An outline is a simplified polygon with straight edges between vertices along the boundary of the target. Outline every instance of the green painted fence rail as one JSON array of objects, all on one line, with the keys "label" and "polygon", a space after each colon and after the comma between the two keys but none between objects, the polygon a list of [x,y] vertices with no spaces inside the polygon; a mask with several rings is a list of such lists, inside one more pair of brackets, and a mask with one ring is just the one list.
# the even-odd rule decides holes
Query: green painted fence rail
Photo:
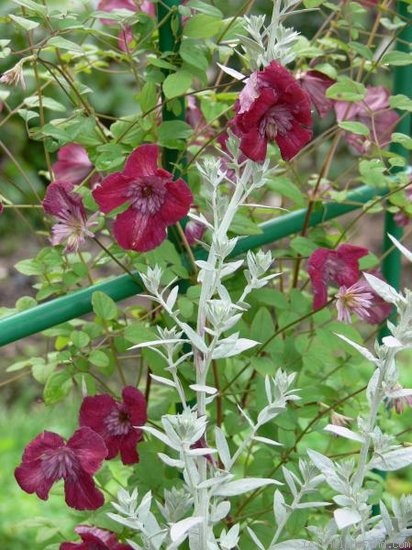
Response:
[{"label": "green painted fence rail", "polygon": [[[142,286],[138,283],[139,275],[136,273],[134,278],[127,274],[116,277],[44,303],[27,310],[0,319],[0,347],[91,312],[92,308],[91,298],[94,292],[101,291],[105,293],[117,302],[142,292]],[[301,209],[279,217],[260,225],[262,233],[255,235],[240,238],[231,255],[236,256],[246,252],[251,249],[269,244],[300,231],[306,215],[307,209]],[[365,186],[359,188],[348,194],[347,203],[343,204],[334,203],[323,204],[321,208],[313,212],[308,225],[312,227],[357,209],[370,200],[387,194],[387,189],[378,189]],[[197,258],[201,258],[205,254],[203,250],[199,250],[196,254]]]}]

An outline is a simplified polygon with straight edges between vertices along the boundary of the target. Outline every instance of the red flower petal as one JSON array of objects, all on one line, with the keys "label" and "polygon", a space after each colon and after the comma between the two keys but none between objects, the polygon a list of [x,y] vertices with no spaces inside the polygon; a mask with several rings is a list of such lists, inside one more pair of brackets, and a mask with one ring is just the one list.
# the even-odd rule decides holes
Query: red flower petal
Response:
[{"label": "red flower petal", "polygon": [[248,157],[255,161],[263,162],[266,155],[266,145],[268,141],[275,141],[279,146],[283,158],[289,160],[299,152],[311,139],[312,133],[309,128],[312,124],[310,96],[299,84],[290,72],[278,63],[274,61],[264,69],[253,73],[248,80],[235,105],[236,116],[229,125],[234,125],[241,138],[241,150]]},{"label": "red flower petal", "polygon": [[65,500],[68,506],[78,510],[94,510],[104,505],[104,496],[96,487],[92,476],[80,469],[79,472],[73,477],[65,479],[64,485],[65,489]]},{"label": "red flower petal", "polygon": [[80,426],[87,426],[98,433],[103,437],[107,430],[104,421],[107,416],[114,410],[117,408],[116,402],[110,395],[102,394],[103,395],[89,396],[84,398],[79,413],[79,422]]},{"label": "red flower petal", "polygon": [[129,433],[129,435],[123,438],[123,441],[121,442],[120,451],[121,458],[124,465],[131,465],[139,462],[139,456],[137,452],[136,447],[137,443],[140,438],[137,433]]},{"label": "red flower petal", "polygon": [[278,145],[283,159],[288,160],[292,159],[303,147],[307,143],[311,140],[312,136],[312,131],[299,125],[295,123],[292,128],[287,134],[283,135],[278,135],[276,138],[276,142]]},{"label": "red flower petal", "polygon": [[24,451],[22,459],[23,462],[31,461],[39,459],[46,451],[53,449],[57,449],[65,445],[65,440],[59,435],[53,432],[45,431],[39,435],[32,441],[27,445]]},{"label": "red flower petal", "polygon": [[42,463],[40,459],[34,460],[27,463],[23,462],[20,466],[15,469],[15,477],[21,489],[30,494],[36,493],[39,498],[47,501],[49,492],[54,482],[54,479],[45,477],[42,468]]},{"label": "red flower petal", "polygon": [[167,182],[166,185],[167,193],[163,204],[159,212],[160,215],[166,225],[171,225],[176,223],[185,216],[186,216],[193,202],[193,196],[190,189],[184,180],[179,179],[174,182]]},{"label": "red flower petal", "polygon": [[308,272],[310,276],[312,284],[314,296],[313,306],[315,310],[324,306],[327,302],[327,285],[331,283],[336,285],[349,287],[356,283],[360,276],[359,265],[359,259],[369,253],[366,248],[355,246],[348,244],[341,245],[335,250],[320,248],[313,252],[308,261]]},{"label": "red flower petal", "polygon": [[100,210],[105,213],[107,213],[119,207],[128,201],[128,191],[130,187],[130,178],[125,176],[123,172],[117,172],[110,175],[94,187],[92,193],[93,197],[99,206]]},{"label": "red flower petal", "polygon": [[[133,151],[128,158],[124,169],[123,173],[130,178],[135,178],[143,176],[151,176],[155,174],[157,170],[159,150],[157,145],[151,144],[144,144]],[[171,179],[173,177],[170,173],[166,172]]]},{"label": "red flower petal", "polygon": [[160,216],[153,215],[153,216],[142,214],[133,208],[130,208],[117,216],[113,228],[114,235],[120,246],[124,248],[141,252],[152,250],[161,244],[167,238],[166,226]]},{"label": "red flower petal", "polygon": [[89,474],[93,474],[100,468],[103,461],[107,455],[107,449],[103,439],[100,435],[88,427],[80,427],[67,442],[67,446],[71,448],[75,453],[84,471]]},{"label": "red flower petal", "polygon": [[56,180],[63,180],[70,183],[72,187],[82,182],[91,171],[93,166],[84,147],[74,143],[63,146],[58,152],[57,161],[51,166]]},{"label": "red flower petal", "polygon": [[243,134],[240,141],[240,148],[243,154],[247,156],[250,159],[256,162],[264,162],[266,157],[267,149],[267,142],[266,138],[262,135],[256,127],[252,127],[249,132]]},{"label": "red flower petal", "polygon": [[42,204],[43,208],[46,213],[56,217],[65,219],[68,214],[73,214],[78,210],[80,214],[86,217],[86,213],[83,204],[81,196],[73,192],[73,185],[66,181],[56,180],[47,187],[45,198],[43,199]]},{"label": "red flower petal", "polygon": [[145,424],[147,420],[147,406],[145,398],[141,391],[132,386],[128,386],[123,389],[122,394],[123,401],[127,408],[127,410],[130,416],[130,421],[133,426],[141,426]]}]

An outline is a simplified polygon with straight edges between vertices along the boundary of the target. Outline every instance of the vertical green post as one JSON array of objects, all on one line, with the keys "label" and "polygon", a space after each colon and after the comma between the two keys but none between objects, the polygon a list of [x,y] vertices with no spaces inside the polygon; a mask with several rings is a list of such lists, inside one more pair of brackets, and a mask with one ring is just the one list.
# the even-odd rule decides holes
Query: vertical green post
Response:
[{"label": "vertical green post", "polygon": [[[397,290],[400,288],[401,280],[401,253],[393,244],[388,236],[389,234],[399,240],[403,235],[403,229],[395,223],[394,215],[386,211],[385,216],[383,243],[383,251],[384,253],[393,248],[384,258],[382,264],[382,273],[388,283]],[[399,16],[407,24],[398,36],[396,50],[409,53],[409,47],[412,40],[412,27],[410,23],[411,16],[408,12],[408,6],[405,2],[397,1],[397,12]],[[412,65],[396,66],[394,72],[394,77],[392,94],[402,94],[409,97],[411,94],[412,70]],[[402,118],[398,124],[396,130],[407,135],[411,135],[411,119],[410,114],[401,113]],[[398,143],[391,143],[390,150],[408,159],[408,151]],[[389,334],[386,325],[379,331],[379,340]],[[380,512],[379,503],[372,506],[372,515],[377,516]],[[373,470],[385,480],[388,473],[379,470]],[[390,317],[391,322],[395,320],[396,313]]]},{"label": "vertical green post", "polygon": [[[401,252],[395,247],[391,252],[386,255],[382,263],[382,271],[384,276],[388,283],[396,289],[399,289],[401,281]],[[412,41],[412,33],[411,16],[408,10],[408,5],[406,2],[398,1],[397,10],[399,16],[406,24],[398,36],[396,50],[409,53],[409,48]],[[402,94],[411,97],[412,69],[412,64],[403,66],[396,66],[394,70],[394,75],[393,94]],[[395,223],[393,214],[386,212],[385,219],[383,246],[384,253],[394,246],[388,237],[388,233],[399,240],[403,235],[403,230]],[[409,135],[411,132],[411,116],[403,111],[401,114],[402,118],[397,126],[396,131]],[[398,143],[392,143],[390,150],[408,159],[408,151]]]},{"label": "vertical green post", "polygon": [[[179,50],[181,34],[181,18],[176,8],[181,4],[181,0],[160,0],[157,5],[157,16],[159,24],[159,46],[161,53],[172,52],[177,55]],[[162,95],[163,103],[162,115],[163,121],[178,120],[185,120],[185,107],[184,98],[175,98],[168,101]],[[179,171],[176,166],[179,152],[175,149],[164,149],[164,165],[165,169],[173,173],[174,175],[179,176]],[[165,77],[171,72],[166,68],[164,71]]]}]

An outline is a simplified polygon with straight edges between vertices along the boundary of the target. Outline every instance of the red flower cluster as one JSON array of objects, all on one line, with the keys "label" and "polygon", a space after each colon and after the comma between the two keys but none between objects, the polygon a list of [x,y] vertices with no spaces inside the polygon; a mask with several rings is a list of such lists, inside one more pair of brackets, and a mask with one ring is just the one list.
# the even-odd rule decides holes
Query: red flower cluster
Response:
[{"label": "red flower cluster", "polygon": [[158,150],[157,145],[147,144],[136,148],[128,158],[124,170],[110,175],[93,189],[93,196],[103,213],[107,213],[127,203],[129,207],[116,217],[113,229],[115,238],[122,248],[142,252],[151,250],[160,245],[167,237],[167,226],[175,224],[187,214],[193,201],[192,193],[186,183],[181,179],[174,181],[172,174],[157,166]]},{"label": "red flower cluster", "polygon": [[[335,250],[320,248],[314,251],[308,261],[308,271],[312,284],[314,297],[313,304],[314,309],[322,308],[328,302],[328,285],[334,285],[340,287],[337,296],[338,319],[346,322],[350,322],[350,315],[353,311],[363,320],[371,324],[378,324],[388,317],[392,310],[392,306],[383,301],[381,297],[377,295],[359,270],[359,259],[367,255],[369,251],[365,248],[348,244],[342,244]],[[371,272],[374,276],[382,277],[377,270]]]},{"label": "red flower cluster", "polygon": [[108,450],[107,460],[111,459],[120,453],[123,464],[134,464],[140,460],[135,446],[142,438],[142,432],[137,426],[143,425],[147,420],[146,403],[143,394],[133,386],[126,386],[122,392],[123,402],[116,401],[110,395],[105,394],[88,397],[84,399],[80,409],[80,417],[79,422],[81,426],[87,426],[91,428],[103,438]]},{"label": "red flower cluster", "polygon": [[248,79],[235,105],[236,115],[231,124],[232,131],[240,137],[240,149],[249,158],[257,162],[264,162],[266,155],[268,143],[275,141],[279,147],[282,158],[289,161],[312,139],[312,132],[311,101],[309,95],[300,85],[291,73],[276,61],[272,61],[264,70],[254,72]]},{"label": "red flower cluster", "polygon": [[136,464],[139,459],[136,449],[136,443],[142,439],[142,431],[138,428],[147,420],[146,402],[142,393],[130,385],[123,389],[122,394],[124,401],[120,402],[105,394],[85,398],[80,409],[80,427],[66,443],[59,434],[45,431],[28,444],[23,454],[21,465],[16,468],[15,477],[21,488],[28,493],[36,493],[42,500],[47,500],[52,485],[60,479],[64,479],[65,497],[66,502],[70,507],[80,510],[95,510],[104,504],[104,496],[96,487],[92,476],[98,471],[104,459],[108,460],[113,458],[120,452],[124,464]]}]

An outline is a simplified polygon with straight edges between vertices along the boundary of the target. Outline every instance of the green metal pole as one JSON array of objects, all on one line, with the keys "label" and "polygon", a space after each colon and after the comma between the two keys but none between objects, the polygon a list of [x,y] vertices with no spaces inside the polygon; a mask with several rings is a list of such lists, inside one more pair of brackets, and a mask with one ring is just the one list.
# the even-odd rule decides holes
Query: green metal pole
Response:
[{"label": "green metal pole", "polygon": [[[383,252],[391,251],[384,256],[382,263],[382,273],[388,283],[393,287],[398,290],[401,284],[402,260],[402,256],[400,252],[393,244],[387,235],[391,235],[400,241],[403,235],[403,229],[395,223],[394,215],[386,210],[385,215],[383,242]],[[399,35],[396,46],[397,50],[409,53],[410,44],[412,43],[412,33],[411,18],[406,2],[399,1],[397,4],[397,12],[401,19],[406,22],[406,25]],[[393,94],[401,94],[411,97],[412,69],[412,65],[405,66],[396,66],[394,70]],[[397,126],[396,131],[411,136],[411,116],[402,112],[399,113],[402,117]],[[397,143],[391,143],[390,150],[408,159],[409,155],[407,150]],[[386,324],[379,330],[379,340],[388,335],[389,331]],[[380,511],[379,503],[372,506],[372,516],[379,515]],[[378,470],[373,470],[385,480],[387,477],[387,472]],[[389,318],[392,322],[396,322],[396,311],[394,311]]]},{"label": "green metal pole", "polygon": [[[382,265],[382,271],[385,278],[395,289],[399,289],[401,281],[401,253],[393,244],[389,239],[388,234],[392,235],[398,240],[402,238],[404,230],[395,223],[393,214],[386,212],[385,217],[383,248],[384,252],[392,249],[384,258]],[[412,40],[412,33],[411,16],[406,2],[398,2],[397,10],[401,19],[406,22],[406,25],[400,33],[397,41],[396,50],[409,53]],[[394,77],[393,94],[401,94],[411,97],[412,75],[412,64],[402,66],[396,66],[394,70]],[[411,133],[411,117],[409,113],[401,112],[402,117],[395,131],[410,135]],[[398,143],[392,143],[390,149],[394,152],[408,159],[409,155],[407,150]]]},{"label": "green metal pole", "polygon": [[[4,345],[70,320],[79,317],[92,311],[92,294],[96,291],[102,291],[114,300],[119,301],[137,294],[142,291],[142,287],[132,278],[128,275],[122,275],[111,280],[103,282],[40,305],[28,310],[0,319],[0,346]],[[232,254],[234,256],[241,254],[250,249],[268,244],[299,231],[306,216],[306,209],[302,209],[279,217],[261,225],[262,233],[240,239]],[[347,196],[348,204],[338,204],[334,203],[323,205],[321,209],[312,213],[309,223],[311,227],[355,210],[374,197],[383,196],[387,193],[386,189],[377,190],[371,187],[364,186],[357,189]],[[203,256],[204,252],[200,250],[196,255],[199,259]]]},{"label": "green metal pole", "polygon": [[[157,5],[157,16],[159,24],[159,48],[162,53],[171,52],[177,56],[179,50],[181,37],[181,18],[176,8],[181,4],[181,0],[160,0]],[[175,120],[185,120],[185,105],[184,98],[175,98],[168,101],[162,96],[163,102],[162,117],[164,122]],[[179,155],[179,151],[175,149],[165,149],[163,155],[164,165],[165,169],[173,173],[174,175],[179,176],[180,174],[176,164]],[[171,71],[164,68],[163,72],[167,78]]]}]

